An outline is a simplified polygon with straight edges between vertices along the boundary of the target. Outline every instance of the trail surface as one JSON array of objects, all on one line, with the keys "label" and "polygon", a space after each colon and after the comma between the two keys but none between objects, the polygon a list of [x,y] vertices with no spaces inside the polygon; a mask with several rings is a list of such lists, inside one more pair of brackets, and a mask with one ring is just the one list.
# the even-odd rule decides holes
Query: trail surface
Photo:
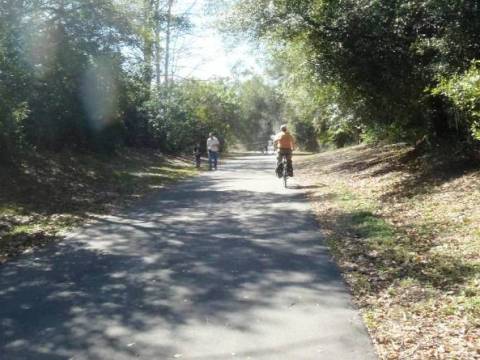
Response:
[{"label": "trail surface", "polygon": [[0,268],[0,359],[5,360],[28,359],[42,360],[71,359],[79,360],[168,359],[290,359],[294,360],[311,359],[375,359],[373,348],[338,272],[318,232],[318,227],[300,188],[285,189],[272,173],[273,158],[257,156],[232,159],[216,172],[209,173],[160,192],[123,214],[101,218],[63,241],[11,262]]}]

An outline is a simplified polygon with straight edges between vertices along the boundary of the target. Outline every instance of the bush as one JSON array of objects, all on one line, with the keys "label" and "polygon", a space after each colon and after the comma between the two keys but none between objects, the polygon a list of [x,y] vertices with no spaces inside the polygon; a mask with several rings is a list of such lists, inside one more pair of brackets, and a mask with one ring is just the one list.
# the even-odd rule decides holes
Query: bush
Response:
[{"label": "bush", "polygon": [[456,74],[450,77],[442,77],[438,86],[432,90],[432,94],[439,96],[443,96],[450,100],[456,110],[453,119],[457,128],[462,127],[466,129],[470,134],[472,140],[476,141],[480,141],[480,61],[475,61],[467,71],[461,74]]},{"label": "bush", "polygon": [[297,145],[304,150],[313,152],[318,151],[319,147],[317,138],[318,138],[317,134],[312,122],[304,120],[304,121],[296,120],[292,121],[293,131],[295,135],[297,141]]}]

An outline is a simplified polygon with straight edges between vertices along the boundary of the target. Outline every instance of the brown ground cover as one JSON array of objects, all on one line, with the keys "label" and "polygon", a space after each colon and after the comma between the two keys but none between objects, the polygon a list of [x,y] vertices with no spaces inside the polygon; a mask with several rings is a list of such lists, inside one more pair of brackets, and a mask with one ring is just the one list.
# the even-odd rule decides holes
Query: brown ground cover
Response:
[{"label": "brown ground cover", "polygon": [[480,167],[456,154],[416,157],[411,148],[401,145],[380,147],[359,146],[296,159],[298,176],[304,188],[310,189],[310,196],[324,234],[361,310],[381,359],[480,359]]},{"label": "brown ground cover", "polygon": [[107,214],[124,207],[146,194],[177,180],[194,174],[195,172],[189,162],[183,158],[169,157],[150,150],[123,150],[115,155],[102,157],[92,155],[39,153],[22,158],[14,165],[0,165],[0,264],[10,258],[21,253],[55,240],[59,240],[66,231],[87,221],[95,214]]}]

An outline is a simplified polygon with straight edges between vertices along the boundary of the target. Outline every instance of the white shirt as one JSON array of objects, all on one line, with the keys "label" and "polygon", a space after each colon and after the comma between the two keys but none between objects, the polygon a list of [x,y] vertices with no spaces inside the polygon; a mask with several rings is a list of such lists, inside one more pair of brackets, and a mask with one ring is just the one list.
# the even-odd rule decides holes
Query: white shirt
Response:
[{"label": "white shirt", "polygon": [[211,151],[217,152],[219,151],[220,143],[218,139],[214,136],[213,137],[209,137],[207,140],[207,149]]}]

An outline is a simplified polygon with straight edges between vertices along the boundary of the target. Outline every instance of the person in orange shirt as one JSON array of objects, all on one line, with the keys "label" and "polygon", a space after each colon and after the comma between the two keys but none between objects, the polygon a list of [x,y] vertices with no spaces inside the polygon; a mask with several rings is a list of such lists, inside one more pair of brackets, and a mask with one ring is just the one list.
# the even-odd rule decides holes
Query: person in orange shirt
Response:
[{"label": "person in orange shirt", "polygon": [[293,136],[288,132],[286,125],[281,125],[281,131],[274,137],[274,145],[277,149],[277,168],[276,170],[277,176],[281,177],[282,171],[282,164],[283,156],[286,156],[287,160],[287,168],[288,176],[293,177],[293,169],[292,154],[295,147],[295,140]]}]

